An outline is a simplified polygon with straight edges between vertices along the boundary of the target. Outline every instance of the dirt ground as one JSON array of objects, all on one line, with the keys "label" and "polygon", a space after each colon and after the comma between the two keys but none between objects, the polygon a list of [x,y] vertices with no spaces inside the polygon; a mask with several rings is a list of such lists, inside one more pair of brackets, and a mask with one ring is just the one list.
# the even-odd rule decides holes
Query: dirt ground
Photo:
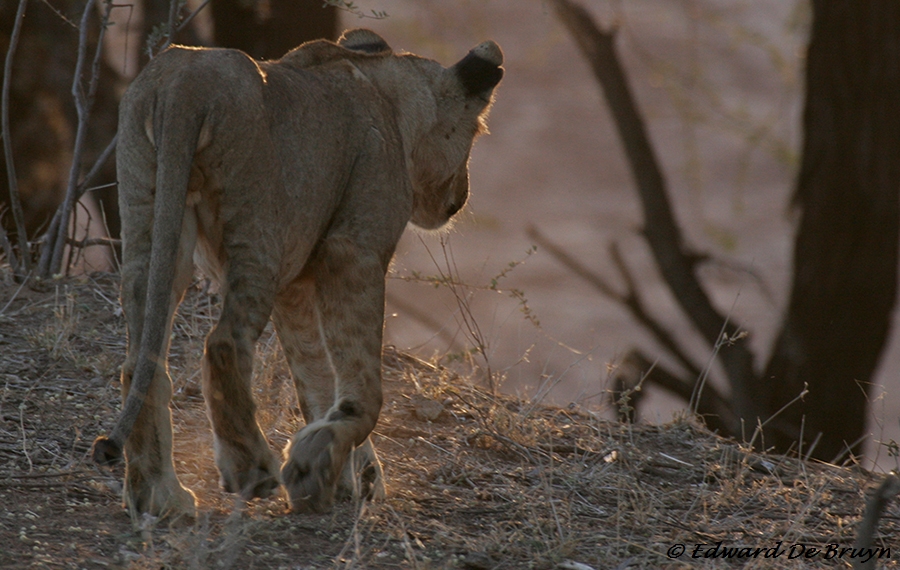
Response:
[{"label": "dirt ground", "polygon": [[[238,568],[315,569],[335,568],[500,569],[717,568],[725,566],[764,568],[847,568],[860,551],[850,551],[867,491],[882,478],[854,466],[839,467],[751,453],[714,435],[685,418],[663,425],[628,425],[608,421],[594,410],[576,405],[560,408],[488,393],[476,376],[465,377],[438,362],[428,363],[388,346],[384,358],[386,402],[374,439],[385,466],[389,497],[377,504],[343,502],[327,515],[288,514],[284,497],[243,504],[219,490],[201,394],[198,362],[203,338],[218,309],[216,297],[193,286],[175,321],[171,355],[177,472],[183,483],[197,494],[200,509],[197,520],[132,519],[121,505],[121,474],[95,468],[87,457],[91,440],[112,425],[119,408],[118,368],[124,356],[124,321],[117,302],[117,277],[109,275],[57,282],[44,292],[18,288],[5,274],[0,297],[0,568]],[[279,449],[302,424],[285,366],[271,332],[259,343],[254,385],[262,425],[272,445]],[[876,556],[884,567],[896,567],[900,507],[889,504],[874,549],[862,556]]]}]

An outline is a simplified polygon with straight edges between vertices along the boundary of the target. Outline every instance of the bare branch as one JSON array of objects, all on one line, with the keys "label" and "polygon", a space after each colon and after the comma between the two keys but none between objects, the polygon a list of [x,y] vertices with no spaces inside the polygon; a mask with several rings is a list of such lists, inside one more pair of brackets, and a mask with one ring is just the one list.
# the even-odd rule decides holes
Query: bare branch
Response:
[{"label": "bare branch", "polygon": [[[176,35],[189,25],[196,15],[206,7],[212,0],[205,0],[176,26],[180,9],[184,4],[183,0],[170,0],[170,10],[167,25],[167,33],[166,40],[155,53],[160,53],[169,47],[173,42]],[[150,52],[151,57],[156,54]]]},{"label": "bare branch", "polygon": [[168,37],[167,44],[171,43],[172,39],[175,34],[175,28],[180,10],[185,3],[185,0],[170,0],[169,7],[169,12],[167,25],[168,27]]},{"label": "bare branch", "polygon": [[41,252],[38,265],[38,274],[42,279],[51,276],[50,265],[52,260],[54,248],[55,238],[58,234],[59,225],[62,215],[62,209],[60,206],[56,211],[46,231],[41,239],[40,252]]},{"label": "bare branch", "polygon": [[[59,225],[61,218],[61,209],[58,209],[42,239],[41,254],[38,266],[38,274],[42,276],[48,276],[51,274],[50,269],[50,265],[54,248],[52,242],[53,237],[58,235]],[[82,197],[85,192],[91,190],[90,185],[96,177],[103,166],[110,157],[115,149],[117,144],[118,135],[115,135],[108,145],[102,152],[76,189],[75,198],[76,202]]]},{"label": "bare branch", "polygon": [[661,325],[647,310],[638,294],[631,276],[615,244],[611,245],[611,255],[626,282],[626,290],[624,294],[618,292],[600,276],[593,272],[542,234],[535,226],[529,226],[526,230],[528,236],[540,247],[548,252],[568,269],[592,285],[603,295],[626,308],[637,322],[650,332],[653,337],[685,368],[690,376],[699,377],[701,369],[690,358],[675,340],[674,336]]},{"label": "bare branch", "polygon": [[[0,245],[2,245],[8,263],[14,272],[17,265],[17,260],[7,233],[1,222],[0,225]],[[0,220],[2,220],[3,211],[0,209]]]},{"label": "bare branch", "polygon": [[105,0],[105,8],[101,23],[86,93],[84,87],[85,74],[84,69],[87,59],[87,51],[89,23],[96,0],[87,0],[80,24],[78,57],[72,88],[78,119],[75,143],[65,199],[60,208],[61,219],[56,228],[55,238],[45,243],[45,247],[52,247],[52,256],[48,267],[43,267],[42,278],[62,271],[62,258],[68,231],[68,224],[61,221],[69,219],[77,199],[79,184],[78,180],[81,170],[81,160],[84,150],[87,132],[87,128],[97,89],[104,36],[109,20],[110,13],[114,6],[111,0]]},{"label": "bare branch", "polygon": [[[900,480],[894,473],[889,473],[877,489],[873,493],[867,502],[863,516],[857,531],[857,538],[853,548],[859,552],[873,548],[878,522],[889,502],[900,493]],[[864,562],[858,557],[853,563],[853,570],[875,570],[877,557],[872,557]]]},{"label": "bare branch", "polygon": [[118,138],[118,134],[116,134],[101,153],[90,170],[85,176],[78,186],[77,190],[76,199],[80,199],[84,193],[90,189],[90,185],[98,174],[106,162],[110,157],[116,148]]},{"label": "bare branch", "polygon": [[[596,77],[602,88],[614,119],[636,182],[644,213],[644,234],[650,246],[663,277],[686,314],[711,347],[717,342],[726,320],[714,307],[694,272],[696,259],[687,253],[668,199],[665,181],[647,134],[645,125],[632,96],[626,77],[615,50],[613,33],[601,29],[583,7],[569,0],[551,0],[557,13],[590,63]],[[756,418],[756,378],[752,355],[745,345],[737,344],[719,354],[730,382],[736,409],[741,417]],[[741,327],[729,323],[724,329],[729,338],[737,334]]]},{"label": "bare branch", "polygon": [[4,145],[4,155],[6,163],[8,178],[10,205],[17,231],[21,260],[17,260],[4,229],[0,231],[8,261],[16,274],[21,274],[23,269],[26,274],[31,271],[31,257],[28,245],[28,240],[24,220],[24,215],[18,191],[18,183],[15,168],[9,122],[9,94],[11,86],[11,77],[14,57],[18,44],[22,23],[24,19],[27,0],[20,0],[11,34],[5,61],[2,90],[2,134]]},{"label": "bare branch", "polygon": [[[689,401],[693,392],[694,382],[683,378],[669,371],[657,362],[652,362],[641,350],[631,350],[618,366],[613,376],[617,392],[633,389],[641,379],[657,386],[685,401]],[[702,417],[711,430],[734,434],[740,434],[740,422],[727,398],[712,386],[707,386],[702,394],[696,409],[696,414]],[[613,396],[618,400],[618,395],[614,392]]]},{"label": "bare branch", "polygon": [[[59,225],[62,218],[62,208],[58,208],[42,238],[41,252],[37,273],[43,277],[51,276],[50,265],[54,249],[53,242],[54,237],[59,235]],[[115,135],[108,145],[102,152],[76,189],[75,198],[76,203],[90,189],[90,185],[115,149],[117,144],[118,135]],[[67,244],[70,239],[66,238]]]},{"label": "bare branch", "polygon": [[82,249],[93,246],[101,246],[116,247],[121,245],[121,240],[107,237],[102,237],[100,238],[88,238],[81,240],[75,240],[71,238],[67,238],[67,244],[73,247]]}]

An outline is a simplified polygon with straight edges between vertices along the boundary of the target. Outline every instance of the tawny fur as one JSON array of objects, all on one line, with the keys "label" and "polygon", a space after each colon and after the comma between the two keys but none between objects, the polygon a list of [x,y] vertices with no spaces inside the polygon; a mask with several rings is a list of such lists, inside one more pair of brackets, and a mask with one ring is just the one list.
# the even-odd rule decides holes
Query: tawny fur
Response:
[{"label": "tawny fur", "polygon": [[[224,488],[245,498],[266,497],[284,482],[294,510],[327,511],[339,488],[352,488],[362,480],[371,496],[384,495],[381,467],[369,438],[382,404],[380,363],[384,304],[384,277],[398,239],[409,221],[428,230],[442,227],[464,204],[468,194],[468,157],[503,72],[499,46],[485,41],[450,69],[415,55],[395,55],[381,37],[367,30],[353,30],[336,43],[321,41],[306,43],[276,62],[257,63],[239,51],[174,47],[156,57],[130,86],[121,103],[117,161],[123,233],[122,300],[128,326],[128,350],[122,373],[124,410],[112,434],[95,442],[94,458],[101,462],[115,461],[124,445],[126,464],[124,502],[134,513],[193,514],[196,500],[176,477],[172,460],[171,383],[165,363],[173,314],[191,280],[194,261],[219,283],[223,296],[222,316],[207,338],[203,361],[203,390],[214,435],[216,462]],[[250,383],[255,342],[271,317],[283,347],[307,425],[293,437],[280,463],[257,424]]]}]

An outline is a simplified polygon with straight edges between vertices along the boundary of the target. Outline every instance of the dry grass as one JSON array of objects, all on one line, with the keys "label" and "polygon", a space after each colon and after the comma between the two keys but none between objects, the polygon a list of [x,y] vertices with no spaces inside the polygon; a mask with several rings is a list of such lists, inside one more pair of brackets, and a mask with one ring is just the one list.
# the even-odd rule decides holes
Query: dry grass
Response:
[{"label": "dry grass", "polygon": [[[115,278],[62,282],[50,292],[21,291],[0,316],[0,555],[2,568],[412,568],[420,569],[621,568],[850,568],[850,558],[826,559],[827,549],[812,558],[790,557],[805,548],[851,547],[867,490],[881,478],[860,470],[755,453],[710,433],[687,417],[663,426],[612,423],[587,409],[548,407],[494,395],[449,370],[388,348],[384,360],[386,404],[374,438],[386,467],[390,498],[379,504],[341,503],[330,515],[287,515],[285,498],[241,504],[219,490],[199,384],[198,361],[203,338],[218,311],[212,298],[192,288],[177,320],[172,343],[177,460],[182,481],[199,495],[200,515],[196,521],[130,520],[119,505],[119,474],[97,471],[85,457],[92,438],[113,422],[119,403],[116,367],[124,352],[124,324],[115,302]],[[259,345],[255,385],[263,426],[273,446],[280,448],[301,424],[290,380],[273,335],[267,331]],[[723,547],[782,548],[775,558],[704,558],[720,541]],[[878,545],[890,548],[900,526],[900,509],[892,503],[881,522]],[[0,307],[14,296],[13,285],[1,285]],[[668,558],[668,550],[682,543],[687,551],[677,559]],[[883,559],[879,567],[898,567],[894,559]]]}]

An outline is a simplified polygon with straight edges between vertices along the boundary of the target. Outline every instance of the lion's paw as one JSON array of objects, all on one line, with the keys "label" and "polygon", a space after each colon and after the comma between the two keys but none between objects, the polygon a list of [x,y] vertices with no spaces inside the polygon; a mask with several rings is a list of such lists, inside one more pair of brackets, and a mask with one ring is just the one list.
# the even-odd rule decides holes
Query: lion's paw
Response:
[{"label": "lion's paw", "polygon": [[337,437],[332,427],[327,424],[313,425],[308,426],[295,435],[286,453],[286,459],[281,472],[283,482],[288,492],[292,510],[296,512],[315,512],[320,513],[328,511],[333,505],[338,480],[348,452],[341,452],[336,445]]},{"label": "lion's paw", "polygon": [[124,490],[124,505],[133,515],[148,514],[164,518],[173,519],[181,517],[196,518],[196,499],[193,493],[181,485],[175,476],[161,478],[154,482],[132,475],[126,474],[126,482]]},{"label": "lion's paw", "polygon": [[273,494],[280,484],[278,460],[265,443],[252,447],[243,446],[239,447],[225,444],[216,441],[216,461],[220,476],[220,483],[223,489],[227,492],[239,494],[244,500],[250,500],[256,498],[267,498]]}]

